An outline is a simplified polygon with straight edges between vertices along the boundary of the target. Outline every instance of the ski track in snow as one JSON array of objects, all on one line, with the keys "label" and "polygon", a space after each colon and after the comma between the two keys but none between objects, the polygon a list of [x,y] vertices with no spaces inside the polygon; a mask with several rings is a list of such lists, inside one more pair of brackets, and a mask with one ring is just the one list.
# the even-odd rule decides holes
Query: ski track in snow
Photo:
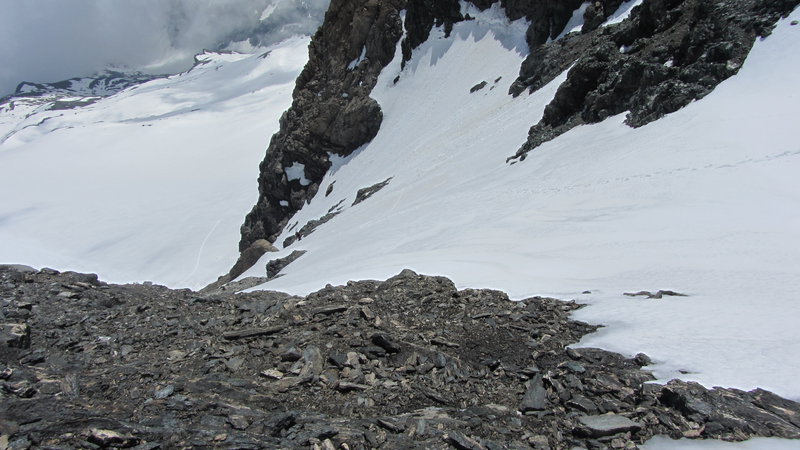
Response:
[{"label": "ski track in snow", "polygon": [[211,238],[213,234],[217,228],[222,222],[222,220],[218,220],[213,226],[204,239],[198,250],[196,260],[193,269],[179,284],[186,285],[184,284],[188,283],[197,272],[201,264],[202,260],[203,252],[207,244]]}]

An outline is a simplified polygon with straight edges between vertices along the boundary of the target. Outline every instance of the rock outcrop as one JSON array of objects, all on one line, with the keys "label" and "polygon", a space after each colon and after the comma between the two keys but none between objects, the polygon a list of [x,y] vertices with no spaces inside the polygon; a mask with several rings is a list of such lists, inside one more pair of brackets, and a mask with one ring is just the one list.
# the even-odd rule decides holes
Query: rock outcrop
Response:
[{"label": "rock outcrop", "polygon": [[526,153],[580,124],[600,122],[610,116],[629,111],[626,122],[633,127],[642,126],[705,96],[724,80],[737,73],[757,38],[769,35],[776,21],[790,12],[800,4],[797,0],[738,0],[722,2],[708,2],[700,0],[647,0],[633,10],[629,18],[618,24],[599,28],[602,16],[597,14],[600,9],[607,16],[611,5],[598,2],[586,10],[584,26],[580,33],[573,33],[553,42],[533,45],[510,92],[514,95],[537,90],[569,68],[568,76],[546,108],[540,122],[531,128],[528,140],[513,158],[523,158]]},{"label": "rock outcrop", "polygon": [[512,303],[502,291],[458,289],[447,278],[422,276],[407,270],[386,281],[361,281],[325,288],[304,298],[268,291],[240,294],[219,291],[207,295],[146,284],[114,285],[99,281],[95,275],[0,266],[0,436],[0,443],[11,448],[325,448],[446,448],[469,449],[512,448],[563,449],[634,448],[653,435],[740,440],[753,436],[800,438],[800,405],[762,390],[709,389],[679,380],[658,386],[641,366],[650,360],[643,354],[632,359],[598,349],[567,347],[597,327],[568,319],[578,304],[538,297]]},{"label": "rock outcrop", "polygon": [[[245,250],[257,239],[266,239],[273,243],[293,214],[315,195],[324,176],[330,166],[329,154],[345,156],[372,139],[378,132],[382,119],[382,112],[377,102],[369,96],[382,69],[393,59],[397,43],[402,35],[402,24],[399,13],[405,6],[405,0],[333,0],[327,13],[324,24],[313,37],[309,50],[309,61],[297,81],[291,108],[282,116],[279,131],[271,140],[265,160],[261,163],[259,181],[259,200],[242,225],[241,251]],[[286,173],[290,166],[301,173]]]}]

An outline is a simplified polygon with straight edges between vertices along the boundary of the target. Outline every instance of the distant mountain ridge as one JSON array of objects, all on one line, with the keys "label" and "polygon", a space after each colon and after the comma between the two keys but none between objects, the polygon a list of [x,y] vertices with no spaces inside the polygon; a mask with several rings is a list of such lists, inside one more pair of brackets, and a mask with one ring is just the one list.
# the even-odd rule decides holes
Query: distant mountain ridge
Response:
[{"label": "distant mountain ridge", "polygon": [[[124,72],[112,70],[106,70],[94,75],[85,77],[76,77],[56,82],[44,83],[39,83],[24,81],[19,84],[14,93],[0,99],[0,105],[24,99],[30,101],[36,99],[40,101],[48,102],[61,97],[93,97],[98,98],[110,96],[128,88],[164,76],[146,74],[139,72]],[[64,109],[70,105],[64,104],[54,105],[54,109]],[[88,99],[82,103],[76,103],[75,106],[87,104]]]}]

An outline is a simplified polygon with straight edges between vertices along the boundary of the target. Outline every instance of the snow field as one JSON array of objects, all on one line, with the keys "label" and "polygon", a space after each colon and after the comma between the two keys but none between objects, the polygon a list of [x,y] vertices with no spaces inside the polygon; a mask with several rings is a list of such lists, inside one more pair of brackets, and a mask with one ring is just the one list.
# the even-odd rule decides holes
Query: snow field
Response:
[{"label": "snow field", "polygon": [[0,206],[0,259],[9,262],[99,273],[102,279],[112,282],[152,281],[176,287],[200,288],[227,271],[236,260],[240,225],[257,198],[258,167],[271,135],[277,131],[279,116],[289,107],[295,80],[307,60],[308,38],[294,38],[271,48],[268,56],[235,54],[204,54],[197,57],[204,62],[186,73],[148,82],[83,108],[63,111],[41,111],[16,123],[0,147],[0,192],[4,193]]}]

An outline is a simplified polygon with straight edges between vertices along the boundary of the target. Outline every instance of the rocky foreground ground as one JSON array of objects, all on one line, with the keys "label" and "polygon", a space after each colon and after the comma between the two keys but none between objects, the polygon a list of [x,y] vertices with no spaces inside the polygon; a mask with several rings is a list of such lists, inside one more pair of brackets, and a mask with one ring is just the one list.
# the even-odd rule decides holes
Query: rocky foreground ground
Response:
[{"label": "rocky foreground ground", "polygon": [[323,289],[304,298],[274,292],[202,294],[147,284],[113,285],[99,281],[95,275],[32,269],[19,266],[0,267],[0,448],[320,448],[324,449],[407,448],[499,449],[504,448],[634,448],[654,435],[742,440],[755,435],[800,438],[800,405],[762,390],[706,389],[696,384],[678,381],[659,386],[642,366],[649,362],[644,354],[632,359],[598,349],[567,348],[596,327],[568,319],[578,304],[539,297],[511,303],[503,292],[488,290],[456,290],[451,280],[405,271],[386,281],[361,281]]}]

